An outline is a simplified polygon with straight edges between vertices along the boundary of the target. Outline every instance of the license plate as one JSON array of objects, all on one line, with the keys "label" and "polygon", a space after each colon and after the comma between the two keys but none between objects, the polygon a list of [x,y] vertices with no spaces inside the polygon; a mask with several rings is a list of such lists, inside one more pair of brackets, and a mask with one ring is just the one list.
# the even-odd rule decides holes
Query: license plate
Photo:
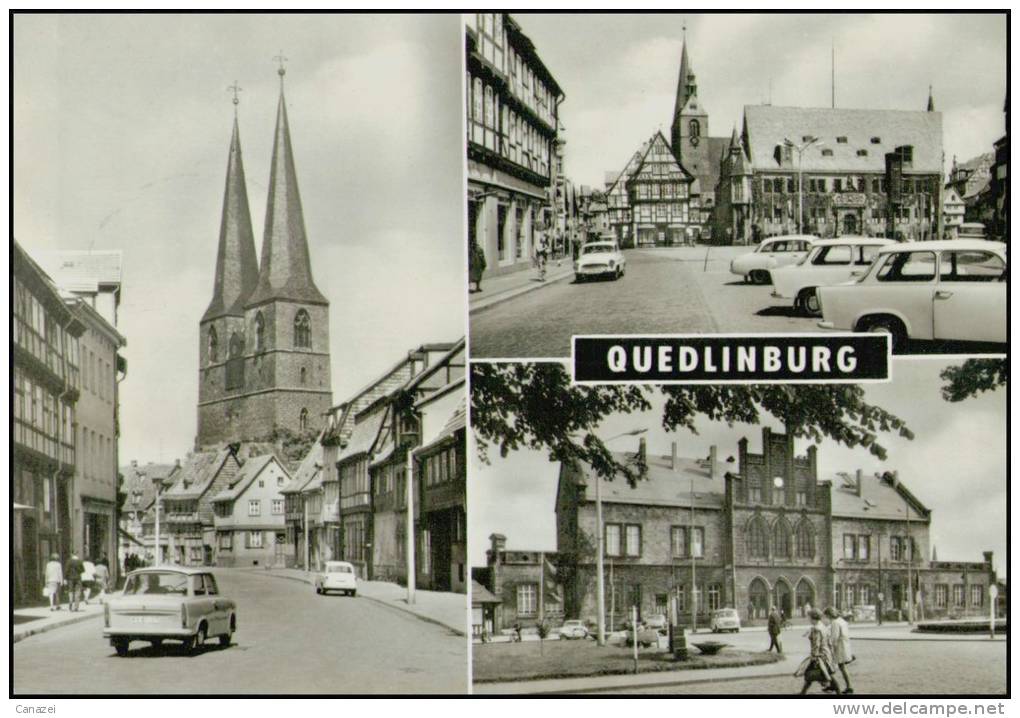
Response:
[{"label": "license plate", "polygon": [[133,617],[132,621],[135,623],[146,624],[156,624],[161,623],[161,619],[158,617],[147,616],[141,617]]}]

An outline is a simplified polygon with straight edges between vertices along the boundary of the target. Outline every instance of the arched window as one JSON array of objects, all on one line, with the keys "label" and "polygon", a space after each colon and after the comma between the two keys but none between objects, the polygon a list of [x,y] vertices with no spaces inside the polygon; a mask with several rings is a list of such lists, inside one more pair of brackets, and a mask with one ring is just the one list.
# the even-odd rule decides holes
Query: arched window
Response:
[{"label": "arched window", "polygon": [[263,316],[261,312],[258,312],[255,317],[254,323],[255,335],[255,352],[261,352],[265,350],[265,324]]},{"label": "arched window", "polygon": [[306,310],[302,309],[297,312],[294,321],[294,343],[295,347],[311,348],[310,317]]},{"label": "arched window", "polygon": [[747,543],[749,556],[755,558],[767,558],[769,541],[768,534],[768,530],[764,520],[760,516],[752,519],[747,526]]},{"label": "arched window", "polygon": [[815,604],[815,593],[814,588],[810,582],[805,578],[801,578],[796,588],[795,597],[797,614],[802,617],[806,616],[808,611]]},{"label": "arched window", "polygon": [[796,541],[796,556],[800,559],[813,559],[815,555],[815,549],[814,530],[810,522],[803,518],[797,526],[795,539]]},{"label": "arched window", "polygon": [[300,430],[305,431],[308,427],[308,412],[307,408],[302,408],[299,415],[299,426]]},{"label": "arched window", "polygon": [[228,390],[243,388],[244,384],[244,341],[240,334],[235,332],[231,335],[228,348],[228,358],[226,364],[225,388]]},{"label": "arched window", "polygon": [[693,138],[700,137],[700,123],[697,119],[692,119],[689,123],[689,135]]},{"label": "arched window", "polygon": [[300,382],[302,385],[306,383],[306,379],[307,371],[305,367],[301,367],[300,372]]},{"label": "arched window", "polygon": [[215,363],[218,359],[218,338],[217,333],[214,327],[210,327],[208,334],[208,359],[209,363]]},{"label": "arched window", "polygon": [[789,558],[791,554],[791,529],[789,524],[785,518],[780,517],[775,523],[773,527],[773,534],[772,551],[774,557],[781,558]]},{"label": "arched window", "polygon": [[769,605],[769,593],[768,588],[762,579],[756,578],[751,583],[749,589],[749,595],[748,618],[753,619],[763,619],[767,617]]}]

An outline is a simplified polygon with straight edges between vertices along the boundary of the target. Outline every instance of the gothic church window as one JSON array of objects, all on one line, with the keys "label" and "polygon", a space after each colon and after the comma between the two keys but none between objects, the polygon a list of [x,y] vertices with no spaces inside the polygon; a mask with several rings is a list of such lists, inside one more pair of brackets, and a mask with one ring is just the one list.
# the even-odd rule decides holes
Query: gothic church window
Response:
[{"label": "gothic church window", "polygon": [[306,383],[307,371],[305,367],[300,368],[300,382],[303,386]]},{"label": "gothic church window", "polygon": [[700,137],[700,121],[691,119],[689,123],[689,134],[691,138],[696,138]]},{"label": "gothic church window", "polygon": [[265,324],[263,316],[261,312],[258,312],[255,317],[254,323],[255,327],[255,352],[261,352],[265,350]]},{"label": "gothic church window", "polygon": [[216,362],[218,358],[218,338],[217,333],[214,327],[210,327],[208,335],[208,361],[212,363]]},{"label": "gothic church window", "polygon": [[796,554],[798,559],[810,559],[814,558],[815,550],[814,531],[810,523],[806,520],[802,520],[798,525],[796,529]]},{"label": "gothic church window", "polygon": [[308,412],[307,408],[302,408],[299,415],[299,429],[302,431],[307,430],[308,426]]},{"label": "gothic church window", "polygon": [[302,309],[296,315],[294,321],[294,346],[302,348],[311,348],[310,318],[306,310]]},{"label": "gothic church window", "polygon": [[757,558],[767,558],[769,541],[767,527],[763,519],[759,516],[752,519],[748,525],[747,530],[747,544],[749,557]]},{"label": "gothic church window", "polygon": [[781,518],[775,522],[773,529],[773,555],[779,558],[789,558],[791,554],[790,550],[791,538],[790,526],[785,519]]},{"label": "gothic church window", "polygon": [[244,384],[244,360],[243,356],[244,342],[243,338],[238,333],[234,332],[231,336],[228,349],[228,357],[225,369],[225,389],[230,390],[242,388]]}]

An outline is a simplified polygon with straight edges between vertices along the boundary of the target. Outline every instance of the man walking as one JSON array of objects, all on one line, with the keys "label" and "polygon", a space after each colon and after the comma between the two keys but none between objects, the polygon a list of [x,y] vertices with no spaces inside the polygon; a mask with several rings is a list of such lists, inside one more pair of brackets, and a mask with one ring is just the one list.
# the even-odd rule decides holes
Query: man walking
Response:
[{"label": "man walking", "polygon": [[835,608],[829,607],[824,611],[830,619],[830,643],[834,662],[838,667],[844,679],[845,687],[843,692],[848,694],[854,692],[851,684],[846,665],[854,660],[850,640],[848,623]]},{"label": "man walking", "polygon": [[782,618],[776,606],[773,604],[768,617],[768,624],[767,628],[770,639],[770,644],[767,652],[770,652],[774,646],[778,654],[782,654],[782,646],[780,636],[782,629]]},{"label": "man walking", "polygon": [[84,571],[84,565],[77,553],[73,553],[65,566],[64,575],[68,589],[69,597],[69,610],[75,612],[79,610],[79,601],[81,600],[82,586],[82,575]]}]

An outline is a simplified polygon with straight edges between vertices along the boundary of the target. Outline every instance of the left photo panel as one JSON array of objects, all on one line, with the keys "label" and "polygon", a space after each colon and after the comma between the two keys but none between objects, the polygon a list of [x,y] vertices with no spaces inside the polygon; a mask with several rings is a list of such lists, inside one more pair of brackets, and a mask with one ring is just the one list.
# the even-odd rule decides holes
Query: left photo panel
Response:
[{"label": "left photo panel", "polygon": [[11,525],[12,696],[136,695],[461,694],[468,692],[466,454],[466,276],[462,106],[463,27],[458,15],[20,14],[12,15],[12,436]]}]

